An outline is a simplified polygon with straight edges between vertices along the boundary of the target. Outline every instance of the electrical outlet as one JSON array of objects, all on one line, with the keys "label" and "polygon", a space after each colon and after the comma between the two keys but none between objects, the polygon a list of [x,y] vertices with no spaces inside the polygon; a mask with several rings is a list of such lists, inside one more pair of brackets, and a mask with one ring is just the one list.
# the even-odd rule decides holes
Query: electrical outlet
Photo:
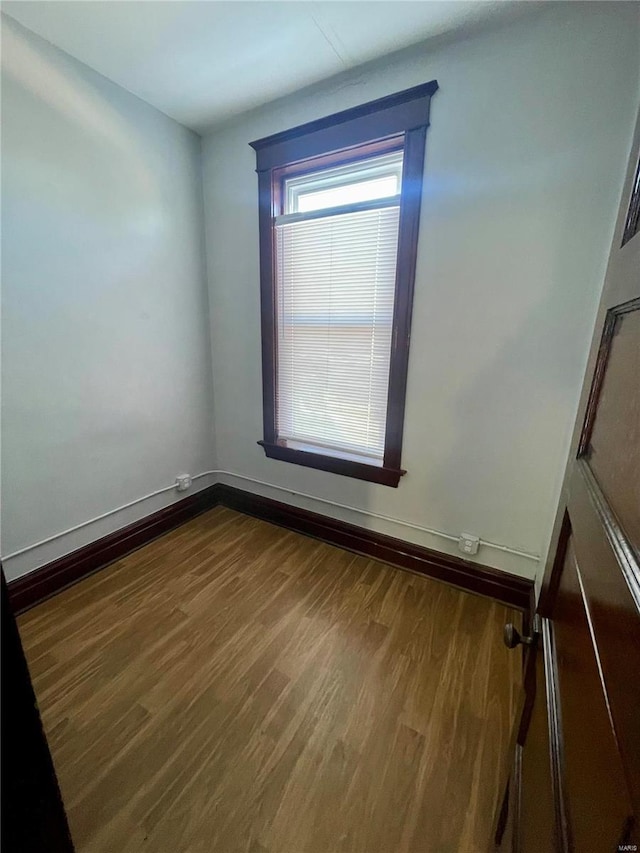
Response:
[{"label": "electrical outlet", "polygon": [[473,555],[477,553],[480,542],[479,537],[468,533],[461,533],[458,543],[459,550],[463,553],[469,555]]},{"label": "electrical outlet", "polygon": [[192,479],[190,475],[186,474],[182,474],[177,476],[176,481],[177,491],[184,491],[188,489],[192,484]]}]

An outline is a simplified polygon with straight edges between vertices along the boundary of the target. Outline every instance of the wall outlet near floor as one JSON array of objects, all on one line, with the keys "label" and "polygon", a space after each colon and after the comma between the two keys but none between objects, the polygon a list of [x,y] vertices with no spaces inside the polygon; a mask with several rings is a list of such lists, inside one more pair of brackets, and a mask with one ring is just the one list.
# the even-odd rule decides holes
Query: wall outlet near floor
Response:
[{"label": "wall outlet near floor", "polygon": [[479,537],[468,533],[461,533],[458,543],[459,550],[463,553],[469,555],[473,555],[477,553],[479,547],[480,541]]},{"label": "wall outlet near floor", "polygon": [[185,474],[181,474],[176,477],[176,485],[178,491],[184,491],[188,489],[192,484],[192,479],[190,475]]}]

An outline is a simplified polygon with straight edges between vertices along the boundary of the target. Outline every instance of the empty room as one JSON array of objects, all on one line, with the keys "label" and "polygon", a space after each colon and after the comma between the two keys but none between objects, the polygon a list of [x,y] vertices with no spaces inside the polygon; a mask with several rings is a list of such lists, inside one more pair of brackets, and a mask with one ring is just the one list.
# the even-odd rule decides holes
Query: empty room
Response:
[{"label": "empty room", "polygon": [[640,3],[415,0],[6,0],[1,6],[1,262],[2,850],[11,853],[615,853],[638,850],[640,831]]}]

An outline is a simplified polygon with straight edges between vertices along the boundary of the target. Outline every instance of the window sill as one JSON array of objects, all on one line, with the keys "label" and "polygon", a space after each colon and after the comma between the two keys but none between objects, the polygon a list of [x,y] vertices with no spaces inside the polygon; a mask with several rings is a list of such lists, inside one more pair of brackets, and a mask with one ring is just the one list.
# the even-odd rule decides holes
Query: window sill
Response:
[{"label": "window sill", "polygon": [[283,445],[266,442],[262,440],[257,443],[262,446],[268,458],[274,459],[346,476],[392,487],[397,489],[401,476],[407,472],[400,469],[393,469],[340,458],[291,448]]}]

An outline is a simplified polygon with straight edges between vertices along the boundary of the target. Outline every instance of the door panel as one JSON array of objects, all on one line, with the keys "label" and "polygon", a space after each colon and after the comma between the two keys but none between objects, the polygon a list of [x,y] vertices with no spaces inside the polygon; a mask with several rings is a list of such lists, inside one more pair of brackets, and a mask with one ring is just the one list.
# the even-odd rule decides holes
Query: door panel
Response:
[{"label": "door panel", "polygon": [[608,314],[596,370],[597,374],[591,397],[589,413],[579,455],[585,457],[606,499],[636,552],[640,551],[640,298],[615,309]]},{"label": "door panel", "polygon": [[615,850],[623,836],[632,814],[624,773],[607,705],[607,696],[599,673],[597,651],[594,647],[587,612],[584,605],[580,574],[571,537],[568,544],[552,615],[557,670],[560,713],[562,724],[563,792],[569,819],[574,851]]},{"label": "door panel", "polygon": [[569,506],[574,534],[574,544],[606,689],[617,740],[636,816],[640,813],[640,671],[640,618],[638,610],[640,599],[640,586],[633,554],[614,518],[607,516],[607,505],[587,465],[582,462],[577,468],[572,482]]}]

